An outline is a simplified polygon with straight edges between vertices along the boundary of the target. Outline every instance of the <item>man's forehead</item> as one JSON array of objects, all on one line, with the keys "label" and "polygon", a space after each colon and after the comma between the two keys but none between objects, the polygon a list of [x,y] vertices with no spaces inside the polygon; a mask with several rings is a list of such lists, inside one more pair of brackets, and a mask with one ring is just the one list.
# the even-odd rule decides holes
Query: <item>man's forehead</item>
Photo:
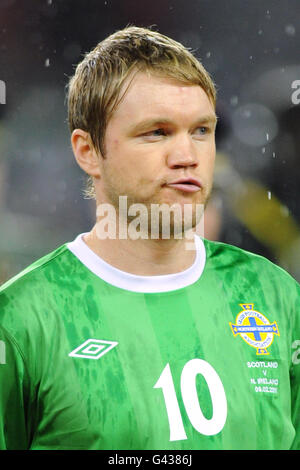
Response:
[{"label": "man's forehead", "polygon": [[187,111],[186,107],[188,107],[190,112],[194,114],[215,116],[214,107],[206,93],[199,85],[191,84],[185,84],[172,78],[140,72],[134,75],[124,88],[123,93],[115,114],[121,114],[133,112],[136,114],[147,114],[149,118],[154,118],[154,114],[163,116],[165,113],[165,118],[169,118],[169,113],[178,110],[182,112]]}]

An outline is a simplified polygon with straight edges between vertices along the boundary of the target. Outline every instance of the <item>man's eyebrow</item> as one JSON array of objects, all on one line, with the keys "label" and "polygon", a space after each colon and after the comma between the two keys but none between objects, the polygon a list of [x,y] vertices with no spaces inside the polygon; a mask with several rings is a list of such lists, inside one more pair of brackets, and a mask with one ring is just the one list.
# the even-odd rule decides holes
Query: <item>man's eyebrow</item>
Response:
[{"label": "man's eyebrow", "polygon": [[158,118],[154,118],[146,119],[143,121],[133,124],[129,129],[130,132],[141,131],[142,131],[149,128],[155,127],[161,125],[168,125],[173,124],[172,120],[171,120],[167,118],[162,118],[156,117]]},{"label": "man's eyebrow", "polygon": [[206,115],[199,118],[199,120],[197,120],[197,123],[209,123],[216,124],[218,119],[217,115],[213,114],[208,114],[210,115]]},{"label": "man's eyebrow", "polygon": [[[174,125],[174,121],[170,120],[169,118],[161,117],[157,117],[155,118],[151,118],[137,123],[130,126],[129,132],[143,131],[144,130],[161,125]],[[205,115],[201,116],[197,119],[195,121],[192,125],[209,124],[216,124],[218,119],[216,115],[214,114],[208,114],[210,115]]]}]

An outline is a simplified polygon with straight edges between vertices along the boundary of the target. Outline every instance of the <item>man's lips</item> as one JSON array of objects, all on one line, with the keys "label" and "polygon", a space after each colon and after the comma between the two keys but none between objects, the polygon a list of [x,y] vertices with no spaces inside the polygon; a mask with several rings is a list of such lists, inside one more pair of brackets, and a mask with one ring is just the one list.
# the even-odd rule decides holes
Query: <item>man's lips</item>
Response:
[{"label": "man's lips", "polygon": [[184,179],[180,179],[166,184],[166,186],[185,192],[190,192],[188,193],[200,191],[202,187],[202,185],[199,180],[192,178],[186,178]]}]

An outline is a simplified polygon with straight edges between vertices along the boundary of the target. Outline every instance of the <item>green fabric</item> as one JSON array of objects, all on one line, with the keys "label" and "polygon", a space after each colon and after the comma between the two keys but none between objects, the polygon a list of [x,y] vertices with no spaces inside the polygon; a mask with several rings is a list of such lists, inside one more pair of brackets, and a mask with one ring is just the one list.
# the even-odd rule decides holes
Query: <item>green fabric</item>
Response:
[{"label": "green fabric", "polygon": [[[3,286],[0,292],[0,449],[290,449],[300,449],[299,414],[300,335],[299,320],[299,285],[287,273],[264,258],[224,244],[204,240],[207,258],[203,273],[199,280],[188,287],[164,293],[143,294],[127,291],[110,285],[88,270],[64,245],[35,263]],[[76,353],[86,357],[68,355],[89,339],[93,339]],[[105,353],[106,346],[98,340],[114,342],[110,350]],[[242,326],[245,332],[247,341],[241,336]],[[253,347],[255,341],[263,347]]]}]

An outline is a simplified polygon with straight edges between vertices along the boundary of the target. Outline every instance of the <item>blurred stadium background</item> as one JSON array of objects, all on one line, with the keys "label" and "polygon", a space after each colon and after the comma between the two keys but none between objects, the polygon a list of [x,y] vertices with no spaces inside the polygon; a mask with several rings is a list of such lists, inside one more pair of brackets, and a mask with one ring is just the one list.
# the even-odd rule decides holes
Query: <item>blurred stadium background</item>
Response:
[{"label": "blurred stadium background", "polygon": [[83,198],[82,194],[85,178],[72,156],[66,119],[65,86],[81,56],[110,33],[129,24],[144,26],[156,25],[156,29],[193,49],[214,78],[218,88],[218,117],[217,141],[218,153],[214,192],[205,217],[206,236],[239,246],[267,257],[283,267],[300,281],[300,106],[292,102],[292,83],[300,78],[300,0],[159,0],[25,0],[0,0],[0,80],[7,86],[0,105],[0,284],[42,255],[75,238],[78,233],[89,230],[94,221],[94,202]]}]

